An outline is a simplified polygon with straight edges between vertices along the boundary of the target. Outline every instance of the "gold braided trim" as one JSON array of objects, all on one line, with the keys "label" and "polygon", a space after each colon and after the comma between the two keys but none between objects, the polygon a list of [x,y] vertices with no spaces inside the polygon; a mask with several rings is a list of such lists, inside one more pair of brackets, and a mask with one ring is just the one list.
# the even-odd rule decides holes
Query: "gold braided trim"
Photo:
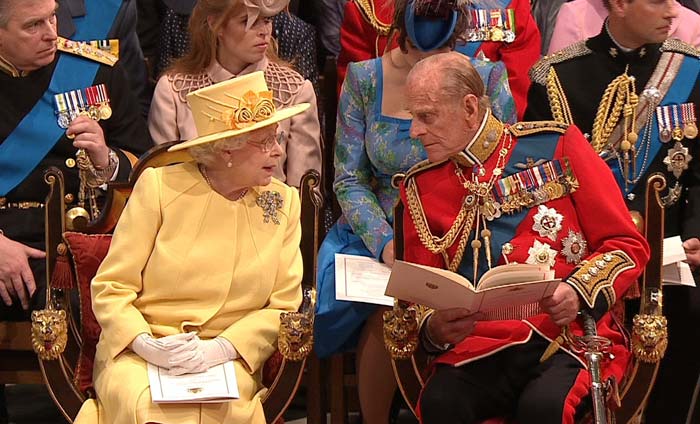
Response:
[{"label": "gold braided trim", "polygon": [[670,39],[665,40],[660,48],[660,51],[665,52],[670,52],[681,53],[686,55],[695,57],[700,58],[700,50],[693,46],[681,40],[673,38],[668,38]]},{"label": "gold braided trim", "polygon": [[[627,118],[635,116],[639,99],[636,93],[635,81],[634,77],[629,76],[626,71],[614,79],[610,83],[606,88],[596,113],[592,128],[592,136],[591,145],[596,153],[600,153],[607,144],[613,131],[617,126],[623,114]],[[625,125],[624,131],[626,136],[629,129],[629,125]]]},{"label": "gold braided trim", "polygon": [[[636,108],[633,131],[637,134],[641,134],[646,121],[643,117],[649,109],[654,110],[662,98],[664,98],[671,86],[685,58],[682,54],[668,51],[662,54],[652,74],[643,91],[650,90],[656,90],[659,96],[655,98],[643,95],[639,97],[639,102]],[[618,146],[625,136],[626,128],[622,125],[618,125],[606,141],[609,146]]]},{"label": "gold braided trim", "polygon": [[597,296],[600,292],[604,296],[609,308],[615,303],[616,297],[613,287],[616,278],[621,273],[636,266],[635,264],[626,253],[620,250],[616,250],[610,252],[599,254],[586,261],[582,262],[580,268],[567,279],[568,283],[572,284],[586,302],[590,309],[594,307]]},{"label": "gold braided trim", "polygon": [[564,91],[555,69],[551,66],[547,77],[546,86],[547,94],[553,119],[558,122],[569,124],[573,124],[573,117]]},{"label": "gold braided trim", "polygon": [[529,72],[530,77],[533,82],[541,85],[545,85],[550,68],[555,64],[563,62],[567,60],[592,53],[592,50],[585,45],[585,39],[569,46],[563,49],[543,57],[533,66]]},{"label": "gold braided trim", "polygon": [[389,22],[388,24],[380,21],[375,12],[374,5],[374,0],[354,0],[363,17],[377,32],[381,36],[387,36],[390,31],[391,25]]},{"label": "gold braided trim", "polygon": [[474,140],[469,147],[469,152],[475,156],[481,163],[485,162],[496,149],[499,143],[498,142],[502,136],[505,128],[504,124],[492,115],[490,111],[487,110],[486,121],[481,131],[476,135]]},{"label": "gold braided trim", "polygon": [[521,137],[543,132],[554,132],[562,134],[566,132],[571,124],[553,121],[527,121],[525,122],[519,122],[511,126],[509,129],[515,137]]},{"label": "gold braided trim", "polygon": [[[450,228],[444,236],[440,237],[435,236],[430,230],[428,221],[423,208],[419,195],[417,186],[414,178],[407,177],[406,182],[406,195],[408,203],[409,214],[415,226],[419,239],[425,248],[434,254],[441,254],[448,269],[455,272],[461,262],[476,214],[475,203],[471,204],[463,201],[459,212]],[[447,251],[454,243],[458,237],[460,238],[456,252],[452,260],[449,259]],[[455,163],[455,167],[459,166]]]},{"label": "gold braided trim", "polygon": [[26,76],[30,73],[26,71],[21,71],[16,68],[13,64],[0,55],[0,71],[1,71],[15,78]]},{"label": "gold braided trim", "polygon": [[434,167],[439,166],[445,163],[448,159],[442,161],[436,162],[431,162],[428,160],[424,160],[419,162],[410,168],[405,174],[401,175],[401,177],[405,184],[410,178],[414,178],[416,175]]}]

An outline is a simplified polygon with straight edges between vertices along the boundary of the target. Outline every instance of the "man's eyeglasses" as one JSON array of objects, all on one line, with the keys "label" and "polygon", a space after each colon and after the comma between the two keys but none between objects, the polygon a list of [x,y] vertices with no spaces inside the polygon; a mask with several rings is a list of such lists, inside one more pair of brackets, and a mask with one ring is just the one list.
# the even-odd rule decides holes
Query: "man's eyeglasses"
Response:
[{"label": "man's eyeglasses", "polygon": [[266,138],[260,141],[248,140],[247,139],[247,143],[257,147],[263,152],[266,153],[270,152],[274,147],[276,142],[281,146],[284,139],[285,134],[283,131],[277,134],[272,134]]}]

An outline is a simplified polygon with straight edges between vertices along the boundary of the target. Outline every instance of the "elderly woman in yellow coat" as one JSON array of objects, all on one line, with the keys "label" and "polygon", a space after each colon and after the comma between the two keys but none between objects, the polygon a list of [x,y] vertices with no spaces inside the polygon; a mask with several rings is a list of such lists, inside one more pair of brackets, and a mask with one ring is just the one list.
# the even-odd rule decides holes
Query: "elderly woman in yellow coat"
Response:
[{"label": "elderly woman in yellow coat", "polygon": [[[276,135],[277,122],[304,110],[308,104],[275,111],[262,71],[257,72],[192,92],[189,98],[200,137],[171,148],[189,150],[195,161],[146,171],[139,179],[115,231],[111,248],[92,283],[92,305],[102,331],[96,354],[94,376],[97,400],[87,400],[76,419],[77,423],[263,423],[261,367],[274,350],[282,311],[296,311],[301,303],[300,202],[297,191],[272,177],[281,151]],[[146,363],[158,365],[173,374],[199,372],[228,361],[233,361],[241,398],[224,403],[152,404]]]}]

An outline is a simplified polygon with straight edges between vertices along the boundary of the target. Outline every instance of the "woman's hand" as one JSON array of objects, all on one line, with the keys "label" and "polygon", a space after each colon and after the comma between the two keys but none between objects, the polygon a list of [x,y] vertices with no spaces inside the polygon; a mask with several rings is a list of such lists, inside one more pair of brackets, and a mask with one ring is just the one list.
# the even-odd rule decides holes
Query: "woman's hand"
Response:
[{"label": "woman's hand", "polygon": [[170,369],[173,365],[170,361],[176,357],[180,360],[191,359],[195,357],[199,339],[194,332],[178,334],[156,339],[146,333],[139,334],[132,342],[130,346],[131,350],[148,362],[163,368]]},{"label": "woman's hand", "polygon": [[197,338],[197,347],[193,356],[189,355],[189,352],[175,355],[170,359],[170,363],[169,374],[174,375],[203,372],[212,367],[238,358],[238,353],[230,342],[221,336],[214,339],[204,340]]},{"label": "woman's hand", "polygon": [[394,245],[394,241],[390,240],[385,246],[382,252],[382,261],[386,264],[390,266],[394,265],[395,258]]}]

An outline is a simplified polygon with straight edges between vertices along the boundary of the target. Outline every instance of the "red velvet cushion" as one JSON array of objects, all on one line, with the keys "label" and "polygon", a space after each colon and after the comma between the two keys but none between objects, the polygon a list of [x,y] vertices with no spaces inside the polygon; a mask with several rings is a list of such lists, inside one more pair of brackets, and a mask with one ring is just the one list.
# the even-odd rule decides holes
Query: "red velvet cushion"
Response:
[{"label": "red velvet cushion", "polygon": [[90,286],[92,279],[95,275],[100,264],[108,252],[112,236],[103,234],[91,235],[72,232],[65,232],[64,237],[72,256],[80,298],[81,314],[81,332],[82,344],[79,357],[74,376],[74,382],[82,393],[90,392],[94,393],[92,381],[93,365],[96,346],[100,336],[101,330],[92,310]]}]

